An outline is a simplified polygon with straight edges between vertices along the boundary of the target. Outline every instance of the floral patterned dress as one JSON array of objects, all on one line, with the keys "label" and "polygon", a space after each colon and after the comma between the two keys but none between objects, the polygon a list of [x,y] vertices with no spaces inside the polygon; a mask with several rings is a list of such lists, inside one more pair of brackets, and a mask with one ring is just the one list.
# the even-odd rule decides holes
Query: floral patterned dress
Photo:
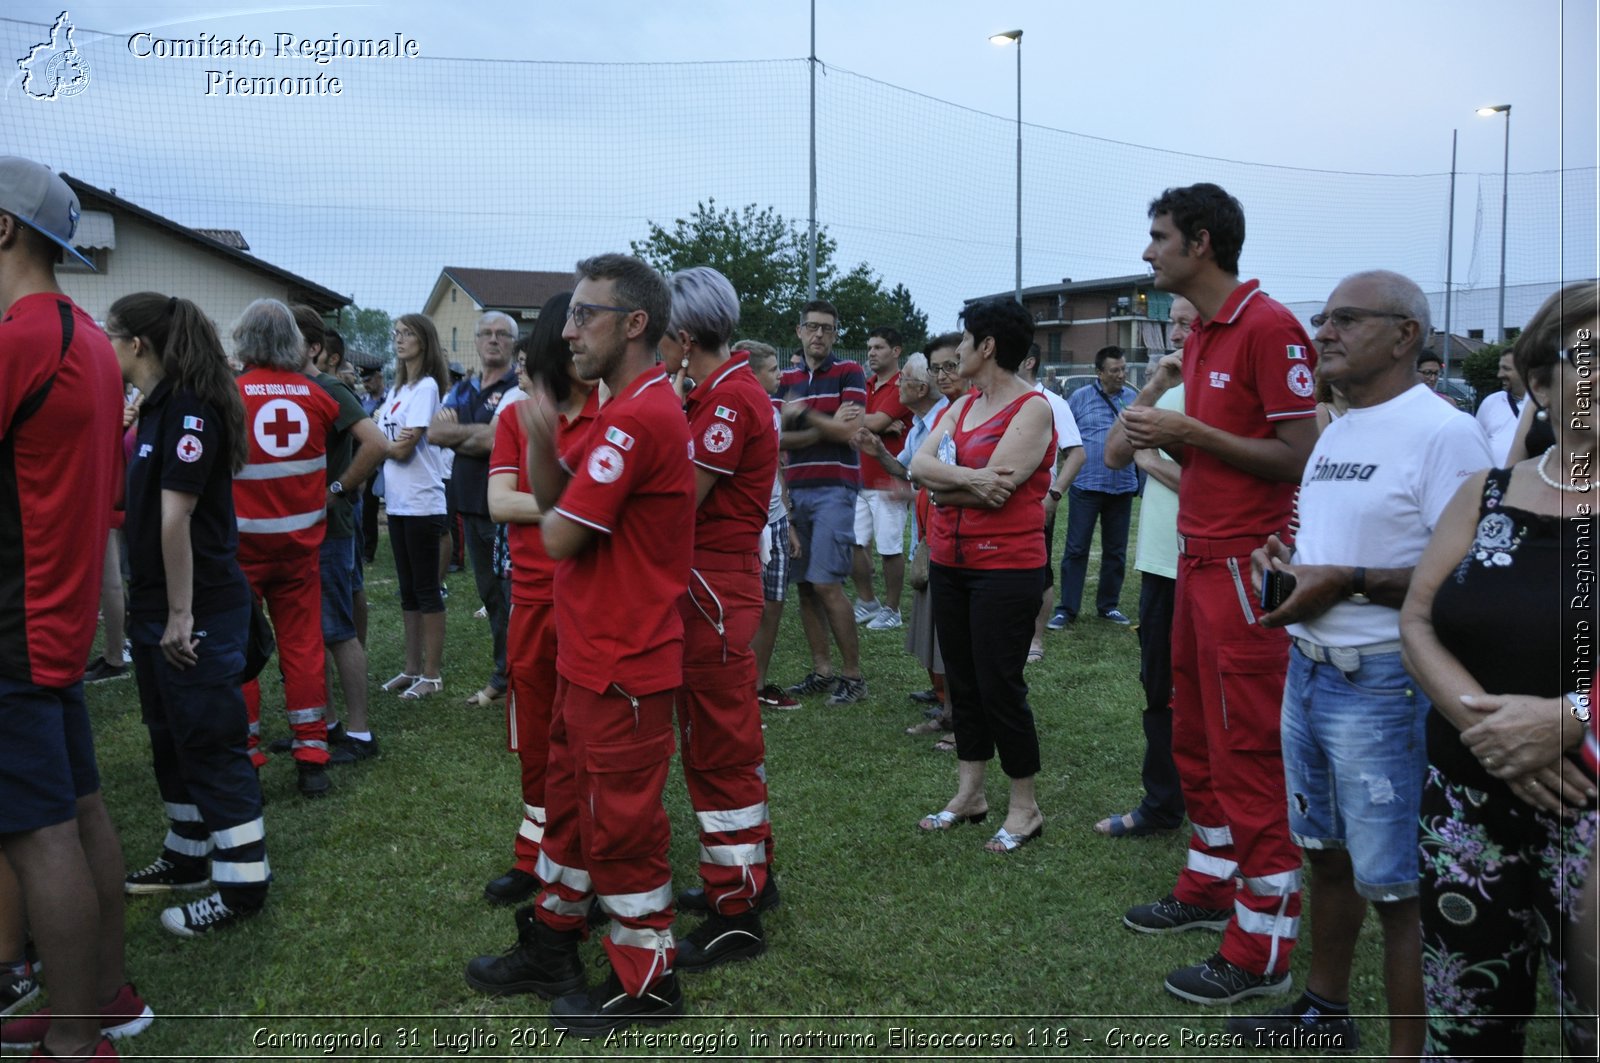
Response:
[{"label": "floral patterned dress", "polygon": [[[1428,718],[1429,773],[1422,801],[1421,829],[1423,962],[1428,1016],[1427,1059],[1521,1058],[1527,1019],[1536,1009],[1536,967],[1542,960],[1563,1008],[1563,1033],[1569,1050],[1595,1059],[1595,1026],[1569,1017],[1579,1012],[1565,978],[1565,938],[1570,934],[1597,829],[1593,808],[1571,823],[1532,807],[1487,772],[1462,742],[1459,731],[1435,709]],[[1577,649],[1594,636],[1595,611],[1588,593],[1594,565],[1576,565],[1580,547],[1594,549],[1594,517],[1565,520],[1504,505],[1512,471],[1498,468],[1487,475],[1474,544],[1435,596],[1432,619],[1439,640],[1489,693],[1553,697],[1582,688],[1581,679],[1594,668]]]}]

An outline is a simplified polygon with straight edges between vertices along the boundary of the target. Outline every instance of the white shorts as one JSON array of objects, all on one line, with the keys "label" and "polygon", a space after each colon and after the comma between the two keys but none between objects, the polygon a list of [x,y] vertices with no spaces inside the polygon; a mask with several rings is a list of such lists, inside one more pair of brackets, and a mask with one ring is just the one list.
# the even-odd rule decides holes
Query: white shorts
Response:
[{"label": "white shorts", "polygon": [[895,498],[891,492],[886,490],[863,489],[858,494],[855,505],[854,537],[857,546],[865,547],[875,543],[878,554],[882,556],[897,556],[903,554],[905,531],[910,503]]}]

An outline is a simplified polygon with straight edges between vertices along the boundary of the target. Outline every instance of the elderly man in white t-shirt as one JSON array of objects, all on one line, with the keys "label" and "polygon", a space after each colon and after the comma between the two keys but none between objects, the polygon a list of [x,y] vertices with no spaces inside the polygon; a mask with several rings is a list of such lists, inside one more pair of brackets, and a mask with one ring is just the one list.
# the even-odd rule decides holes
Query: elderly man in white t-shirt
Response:
[{"label": "elderly man in white t-shirt", "polygon": [[1296,583],[1284,602],[1260,619],[1264,627],[1287,626],[1293,642],[1282,711],[1282,740],[1291,832],[1310,862],[1311,966],[1304,993],[1290,1005],[1256,1016],[1235,1016],[1228,1029],[1261,1042],[1354,1052],[1358,1033],[1348,1011],[1353,950],[1369,902],[1378,909],[1384,944],[1386,1004],[1365,1003],[1361,1010],[1390,1015],[1389,1058],[1417,1056],[1424,1038],[1419,905],[1418,820],[1427,759],[1424,720],[1430,705],[1401,662],[1398,617],[1413,572],[1440,515],[1464,478],[1492,463],[1484,438],[1471,418],[1438,402],[1416,373],[1416,356],[1430,329],[1428,302],[1416,284],[1396,273],[1370,270],[1342,280],[1313,322],[1322,378],[1346,394],[1351,409],[1322,433],[1305,468],[1299,498],[1300,530],[1293,554],[1274,536],[1253,558],[1258,584],[1292,576]]}]

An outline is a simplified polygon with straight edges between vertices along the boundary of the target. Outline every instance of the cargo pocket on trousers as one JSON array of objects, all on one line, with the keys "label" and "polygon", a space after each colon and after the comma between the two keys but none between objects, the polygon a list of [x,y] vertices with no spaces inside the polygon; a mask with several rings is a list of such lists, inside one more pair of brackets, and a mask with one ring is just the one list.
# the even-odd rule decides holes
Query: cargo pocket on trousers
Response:
[{"label": "cargo pocket on trousers", "polygon": [[652,736],[624,742],[588,744],[585,761],[589,785],[588,799],[593,819],[590,853],[594,858],[610,860],[636,858],[650,854],[666,842],[668,827],[662,797],[674,745],[674,736],[669,729]]},{"label": "cargo pocket on trousers", "polygon": [[1218,647],[1218,667],[1221,690],[1223,727],[1227,734],[1228,748],[1243,752],[1281,751],[1280,727],[1283,692],[1287,666],[1287,650],[1253,644],[1244,646],[1223,644]]}]

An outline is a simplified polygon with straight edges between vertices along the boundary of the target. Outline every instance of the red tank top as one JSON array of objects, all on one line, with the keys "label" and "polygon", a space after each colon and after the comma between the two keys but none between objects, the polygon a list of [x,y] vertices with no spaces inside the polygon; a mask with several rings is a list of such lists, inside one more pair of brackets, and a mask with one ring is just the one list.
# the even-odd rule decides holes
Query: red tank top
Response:
[{"label": "red tank top", "polygon": [[[1048,563],[1043,534],[1044,516],[1042,500],[1049,487],[1056,440],[1052,422],[1050,446],[1041,453],[1039,465],[998,510],[946,505],[933,510],[930,539],[931,561],[949,567],[989,570],[1022,570],[1041,567]],[[956,463],[969,469],[987,467],[996,447],[1024,403],[1034,399],[1045,401],[1043,394],[1029,390],[980,425],[969,428],[966,422],[972,403],[965,404],[958,416],[955,432],[939,448],[945,454],[953,441]]]}]

